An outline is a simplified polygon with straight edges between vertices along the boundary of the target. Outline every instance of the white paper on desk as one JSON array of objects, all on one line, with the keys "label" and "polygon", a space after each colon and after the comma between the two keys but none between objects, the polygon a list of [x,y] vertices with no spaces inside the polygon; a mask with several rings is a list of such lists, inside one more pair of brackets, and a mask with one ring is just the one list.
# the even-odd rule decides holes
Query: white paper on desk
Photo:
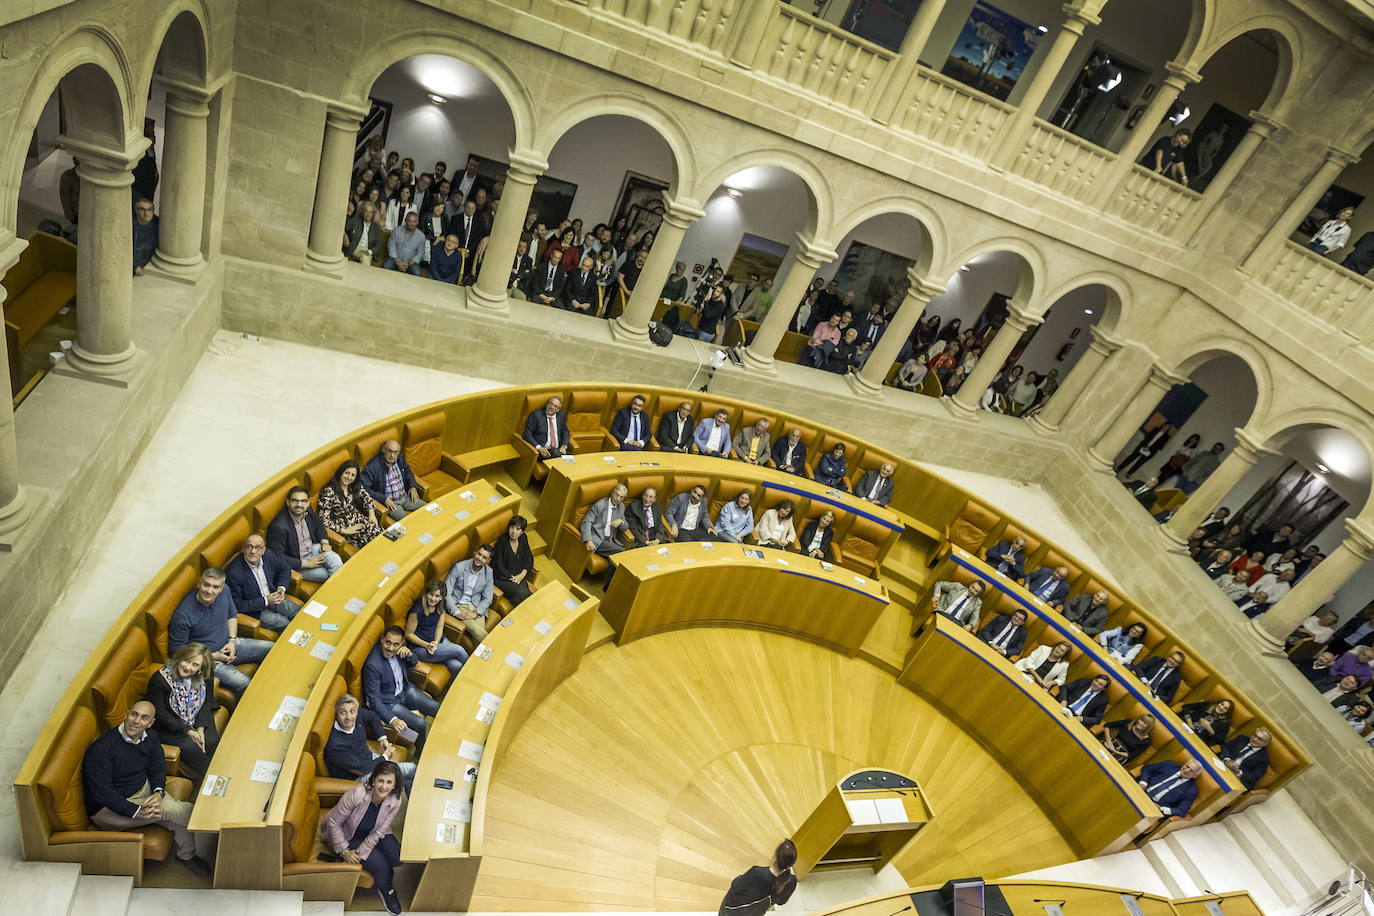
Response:
[{"label": "white paper on desk", "polygon": [[489,707],[494,710],[499,708],[502,702],[502,697],[496,695],[490,692],[484,692],[479,699],[479,705]]},{"label": "white paper on desk", "polygon": [[464,766],[463,781],[469,783],[475,783],[477,779],[479,769],[475,764]]},{"label": "white paper on desk", "polygon": [[552,624],[545,620],[541,620],[534,625],[535,631],[542,635],[547,635],[552,629]]},{"label": "white paper on desk", "polygon": [[483,645],[479,645],[474,653],[479,659],[484,660],[491,658],[493,651],[489,646]]},{"label": "white paper on desk", "polygon": [[854,578],[855,583],[861,586],[866,585],[866,580],[862,577],[856,575],[852,578]]},{"label": "white paper on desk", "polygon": [[250,781],[272,784],[276,782],[282,766],[280,762],[256,760],[250,775]]},{"label": "white paper on desk", "polygon": [[365,602],[361,599],[354,597],[348,600],[344,605],[345,609],[351,613],[356,614],[360,613],[365,607]]},{"label": "white paper on desk", "polygon": [[436,828],[436,842],[448,844],[461,844],[464,832],[462,828],[455,824],[440,822]]},{"label": "white paper on desk", "polygon": [[273,717],[269,723],[269,728],[284,733],[290,733],[294,728],[295,724],[299,721],[298,717],[292,716],[279,711]]},{"label": "white paper on desk", "polygon": [[646,565],[646,571],[656,571],[660,569],[660,565],[656,563],[651,563]]},{"label": "white paper on desk", "polygon": [[517,670],[522,666],[525,660],[524,656],[512,651],[506,657],[504,661],[508,665]]},{"label": "white paper on desk", "polygon": [[459,495],[460,498],[467,502],[473,502],[476,498],[476,494],[470,490],[464,490]]},{"label": "white paper on desk", "polygon": [[455,515],[456,520],[463,520],[469,517],[471,513],[467,510],[459,510]]},{"label": "white paper on desk", "polygon": [[383,565],[380,570],[384,575],[389,576],[393,575],[398,571],[399,567],[396,563],[389,561]]},{"label": "white paper on desk", "polygon": [[317,619],[322,617],[323,613],[327,610],[327,606],[315,600],[310,600],[301,610],[300,612]]},{"label": "white paper on desk", "polygon": [[431,502],[423,506],[424,510],[436,516],[442,514],[442,508],[436,502]]},{"label": "white paper on desk", "polygon": [[422,545],[427,545],[434,541],[434,535],[428,531],[418,537],[418,543]]},{"label": "white paper on desk", "polygon": [[881,823],[902,823],[908,820],[902,798],[883,798],[874,800]]},{"label": "white paper on desk", "polygon": [[383,588],[389,581],[391,577],[389,575],[383,577],[378,583],[376,587],[379,589]]},{"label": "white paper on desk", "polygon": [[485,745],[467,740],[462,740],[459,748],[457,752],[457,756],[474,762],[475,763],[480,763]]},{"label": "white paper on desk", "polygon": [[709,542],[701,542],[700,545],[703,550],[710,551],[714,551],[714,545]]},{"label": "white paper on desk", "polygon": [[682,558],[682,563],[696,563],[696,558],[690,557],[686,557]]},{"label": "white paper on desk", "polygon": [[492,495],[487,498],[488,503],[496,503],[500,501],[501,497],[497,495]]},{"label": "white paper on desk", "polygon": [[279,705],[278,712],[297,718],[303,715],[306,704],[306,699],[290,695],[287,695],[282,698]]},{"label": "white paper on desk", "polygon": [[303,647],[307,645],[312,641],[314,637],[302,629],[296,629],[291,635],[288,640],[289,643],[299,647]]},{"label": "white paper on desk", "polygon": [[222,797],[226,794],[230,781],[229,777],[214,775],[207,775],[204,780],[200,795],[205,796]]},{"label": "white paper on desk", "polygon": [[881,823],[875,800],[869,799],[846,799],[845,803],[852,822],[859,825],[869,825]]},{"label": "white paper on desk", "polygon": [[616,463],[616,457],[609,455],[607,455],[602,458],[603,462],[608,464],[612,464]]},{"label": "white paper on desk", "polygon": [[492,707],[483,705],[479,705],[477,709],[475,717],[476,721],[480,722],[484,724],[490,725],[494,719],[496,713],[496,709]]},{"label": "white paper on desk", "polygon": [[561,455],[561,460],[566,463],[572,463],[576,460],[574,456],[566,455]]},{"label": "white paper on desk", "polygon": [[656,550],[658,555],[662,557],[666,557],[670,556],[670,550],[665,547],[661,547]]},{"label": "white paper on desk", "polygon": [[332,655],[335,649],[335,646],[321,641],[316,643],[315,647],[311,650],[310,655],[323,661],[327,661]]},{"label": "white paper on desk", "polygon": [[826,561],[820,561],[820,565],[824,570],[828,571],[832,571],[834,568],[832,564]]},{"label": "white paper on desk", "polygon": [[569,598],[564,601],[563,606],[569,610],[576,610],[579,603],[575,598]]},{"label": "white paper on desk", "polygon": [[720,559],[724,562],[730,562],[734,560],[734,557],[728,556],[724,556]]},{"label": "white paper on desk", "polygon": [[471,822],[471,809],[472,803],[470,799],[460,800],[445,800],[443,818],[467,823]]}]

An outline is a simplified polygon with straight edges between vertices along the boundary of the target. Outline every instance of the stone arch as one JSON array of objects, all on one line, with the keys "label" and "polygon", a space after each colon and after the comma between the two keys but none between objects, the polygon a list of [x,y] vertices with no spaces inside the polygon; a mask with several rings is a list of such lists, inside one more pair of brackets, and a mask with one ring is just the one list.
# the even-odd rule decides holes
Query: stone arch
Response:
[{"label": "stone arch", "polygon": [[144,90],[143,99],[156,71],[184,83],[204,87],[209,80],[210,34],[208,13],[201,3],[183,0],[168,9],[157,25],[149,34],[156,37],[149,45],[155,52],[143,65],[134,84]]},{"label": "stone arch", "polygon": [[[1337,405],[1303,405],[1253,425],[1256,436],[1266,447],[1280,451],[1293,439],[1305,432],[1322,429],[1336,430],[1350,436],[1360,446],[1366,468],[1374,467],[1374,428],[1370,427],[1367,419],[1356,412]],[[1349,517],[1374,522],[1374,492],[1366,494],[1364,505],[1356,511],[1351,511]]]},{"label": "stone arch", "polygon": [[1290,24],[1277,16],[1266,15],[1248,19],[1234,25],[1210,42],[1205,52],[1199,53],[1189,67],[1199,72],[1215,55],[1233,41],[1252,32],[1267,31],[1275,36],[1278,58],[1272,82],[1264,101],[1256,111],[1281,122],[1292,102],[1293,74],[1301,72],[1301,38]]},{"label": "stone arch", "polygon": [[920,233],[920,252],[914,269],[926,280],[932,279],[930,273],[932,265],[939,262],[945,254],[946,242],[946,230],[938,213],[919,202],[906,197],[892,196],[866,202],[837,221],[834,235],[837,241],[842,239],[870,219],[889,214],[897,214],[909,217],[917,223]]},{"label": "stone arch", "polygon": [[957,253],[934,272],[934,278],[939,282],[943,282],[962,266],[981,255],[1002,252],[1012,253],[1020,259],[1020,267],[1017,287],[1012,296],[1013,304],[1034,315],[1043,312],[1048,305],[1042,306],[1038,304],[1039,286],[1046,274],[1046,261],[1040,250],[1026,239],[1012,236],[1001,236],[974,243]]},{"label": "stone arch", "polygon": [[691,145],[688,141],[686,131],[674,115],[645,98],[621,92],[597,93],[577,101],[559,110],[555,116],[537,127],[533,143],[536,150],[547,158],[562,137],[579,124],[596,117],[611,115],[626,117],[644,124],[654,130],[668,147],[673,156],[676,175],[670,191],[677,195],[694,184],[695,168]]},{"label": "stone arch", "polygon": [[844,236],[834,231],[834,197],[828,181],[820,170],[811,162],[791,150],[775,147],[763,147],[735,155],[704,172],[696,183],[693,199],[705,200],[732,175],[750,168],[769,166],[780,168],[796,176],[809,190],[811,205],[807,223],[801,233],[822,247],[835,246]]},{"label": "stone arch", "polygon": [[1248,418],[1236,424],[1239,427],[1251,427],[1263,422],[1271,409],[1274,394],[1273,377],[1264,355],[1250,343],[1233,337],[1224,336],[1219,339],[1211,336],[1191,349],[1185,345],[1183,354],[1174,361],[1173,370],[1183,376],[1189,377],[1201,366],[1215,358],[1228,356],[1240,359],[1249,370],[1255,385],[1256,395],[1255,404]]},{"label": "stone arch", "polygon": [[1197,54],[1214,22],[1216,0],[1192,0],[1192,10],[1182,46],[1172,60],[1188,61]]},{"label": "stone arch", "polygon": [[499,57],[488,49],[457,33],[435,30],[426,30],[398,34],[370,47],[359,64],[351,68],[349,80],[339,89],[341,102],[366,110],[371,87],[387,68],[399,62],[421,54],[435,54],[448,56],[472,66],[492,81],[506,102],[514,121],[515,149],[529,148],[535,136],[534,101],[523,80]]},{"label": "stone arch", "polygon": [[1102,286],[1108,293],[1102,314],[1095,326],[1106,332],[1111,333],[1121,324],[1127,308],[1126,303],[1135,301],[1128,282],[1116,274],[1104,271],[1094,271],[1065,281],[1040,298],[1038,305],[1044,306],[1037,314],[1045,313],[1067,294],[1087,286]]}]

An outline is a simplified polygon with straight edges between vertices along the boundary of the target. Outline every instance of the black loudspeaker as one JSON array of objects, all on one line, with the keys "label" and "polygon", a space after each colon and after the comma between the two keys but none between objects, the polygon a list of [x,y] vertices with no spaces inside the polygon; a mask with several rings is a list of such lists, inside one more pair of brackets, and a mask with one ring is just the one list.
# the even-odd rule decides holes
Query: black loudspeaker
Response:
[{"label": "black loudspeaker", "polygon": [[984,897],[984,880],[978,877],[948,880],[940,889],[941,902],[951,916],[984,916],[986,908]]}]

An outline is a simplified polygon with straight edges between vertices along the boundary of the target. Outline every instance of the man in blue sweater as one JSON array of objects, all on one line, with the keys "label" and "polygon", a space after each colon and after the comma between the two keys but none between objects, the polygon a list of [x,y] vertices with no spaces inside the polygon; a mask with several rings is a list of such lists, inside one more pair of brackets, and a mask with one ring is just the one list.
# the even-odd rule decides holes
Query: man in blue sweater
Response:
[{"label": "man in blue sweater", "polygon": [[[335,722],[330,731],[324,753],[326,767],[331,777],[367,781],[377,761],[383,759],[397,761],[408,790],[416,770],[416,763],[396,760],[400,756],[384,736],[382,718],[371,709],[360,709],[358,699],[344,692],[335,702]],[[380,742],[381,753],[374,752],[368,743],[369,737]]]},{"label": "man in blue sweater", "polygon": [[211,649],[214,660],[214,675],[225,688],[239,696],[246,687],[251,677],[237,669],[234,665],[261,662],[273,645],[269,641],[237,637],[237,612],[230,594],[225,589],[226,574],[220,568],[211,567],[202,572],[198,585],[183,598],[173,613],[168,627],[169,653],[174,654],[188,643],[197,642]]},{"label": "man in blue sweater", "polygon": [[211,873],[208,864],[196,855],[194,836],[186,828],[193,805],[165,796],[165,765],[161,744],[150,728],[155,718],[155,708],[146,700],[131,705],[122,724],[100,735],[86,750],[81,768],[86,810],[93,823],[100,828],[119,831],[155,824],[166,828],[172,835],[178,861],[197,876],[208,877]]}]

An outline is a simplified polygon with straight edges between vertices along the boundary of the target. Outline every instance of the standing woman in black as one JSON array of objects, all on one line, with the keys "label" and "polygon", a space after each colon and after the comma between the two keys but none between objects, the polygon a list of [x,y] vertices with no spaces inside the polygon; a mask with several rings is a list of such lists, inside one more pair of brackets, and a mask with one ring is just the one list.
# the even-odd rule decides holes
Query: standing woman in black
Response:
[{"label": "standing woman in black", "polygon": [[524,517],[517,515],[511,518],[506,536],[497,539],[494,545],[491,563],[495,587],[513,606],[517,606],[531,595],[530,581],[535,572],[533,555],[526,534],[527,522]]},{"label": "standing woman in black", "polygon": [[754,866],[734,879],[719,909],[718,916],[760,916],[777,905],[786,904],[795,890],[797,881],[791,869],[797,858],[796,847],[790,839],[786,839],[776,848],[771,866]]}]

